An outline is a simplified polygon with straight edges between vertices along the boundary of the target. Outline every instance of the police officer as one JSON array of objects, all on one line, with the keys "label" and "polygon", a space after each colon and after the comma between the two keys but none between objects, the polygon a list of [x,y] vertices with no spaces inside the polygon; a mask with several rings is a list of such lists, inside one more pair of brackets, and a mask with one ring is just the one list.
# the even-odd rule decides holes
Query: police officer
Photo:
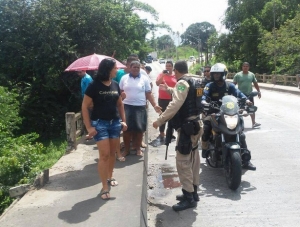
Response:
[{"label": "police officer", "polygon": [[171,207],[176,211],[179,211],[195,207],[199,198],[197,191],[199,184],[200,159],[198,149],[198,142],[202,133],[202,123],[199,118],[199,114],[201,113],[201,97],[203,93],[203,88],[201,88],[201,79],[197,78],[190,74],[188,74],[188,67],[186,61],[177,61],[174,66],[174,71],[177,81],[175,87],[171,88],[166,85],[159,85],[165,87],[172,95],[172,100],[169,104],[166,109],[153,124],[153,128],[157,128],[171,119],[175,129],[178,133],[176,144],[176,165],[180,182],[182,185],[182,189],[183,195],[179,195],[175,198],[181,202]]},{"label": "police officer", "polygon": [[[226,75],[227,73],[227,69],[225,65],[221,63],[217,63],[211,67],[210,73],[212,82],[208,83],[205,88],[204,93],[202,97],[202,104],[207,105],[207,100],[219,102],[219,105],[221,105],[220,101],[224,95],[232,95],[239,98],[245,98],[248,105],[252,104],[241,91],[238,90],[233,83],[225,82]],[[211,133],[212,129],[211,122],[211,117],[207,116],[204,120],[204,132],[202,136],[202,157],[205,158],[207,157],[207,152],[209,144],[208,140],[209,140]],[[244,163],[242,168],[250,170],[256,170],[256,167],[249,161]],[[240,137],[241,143],[241,147],[247,148],[245,137],[243,133]]]}]

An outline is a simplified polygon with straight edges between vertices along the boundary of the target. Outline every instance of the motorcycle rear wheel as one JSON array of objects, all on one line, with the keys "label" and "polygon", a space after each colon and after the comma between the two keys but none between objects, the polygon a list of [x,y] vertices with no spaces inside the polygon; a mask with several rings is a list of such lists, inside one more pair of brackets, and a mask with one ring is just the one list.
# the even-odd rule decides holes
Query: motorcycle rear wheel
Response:
[{"label": "motorcycle rear wheel", "polygon": [[233,190],[236,190],[239,186],[241,182],[242,170],[242,163],[240,153],[235,151],[235,152],[230,151],[230,157],[228,161],[228,168],[225,173],[226,177],[226,180],[229,188]]}]

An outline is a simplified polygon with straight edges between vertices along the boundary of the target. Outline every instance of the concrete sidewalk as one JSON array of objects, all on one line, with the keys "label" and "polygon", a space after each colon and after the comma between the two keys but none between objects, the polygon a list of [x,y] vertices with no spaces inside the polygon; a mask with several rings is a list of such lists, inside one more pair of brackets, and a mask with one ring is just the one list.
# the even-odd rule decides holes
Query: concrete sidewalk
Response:
[{"label": "concrete sidewalk", "polygon": [[28,192],[18,201],[13,204],[0,218],[0,227],[6,227],[10,226],[19,227],[33,227],[84,226],[94,227],[103,226],[117,226],[121,227],[130,226],[135,227],[146,226],[146,213],[147,205],[146,190],[147,182],[144,161],[147,157],[147,151],[145,157],[133,155],[127,156],[125,162],[116,161],[114,176],[120,184],[111,188],[111,200],[107,201],[102,200],[99,195],[101,186],[97,170],[98,152],[95,142],[87,142],[83,144],[79,144],[77,150],[63,156],[50,170],[50,178],[48,183],[41,189],[35,189]]}]

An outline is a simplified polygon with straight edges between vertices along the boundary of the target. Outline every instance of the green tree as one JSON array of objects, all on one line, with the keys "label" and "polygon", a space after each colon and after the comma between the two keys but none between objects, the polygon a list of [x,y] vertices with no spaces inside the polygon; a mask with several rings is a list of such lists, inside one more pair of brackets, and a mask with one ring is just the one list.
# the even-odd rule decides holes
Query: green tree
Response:
[{"label": "green tree", "polygon": [[196,49],[200,52],[205,52],[205,59],[208,59],[208,53],[209,49],[208,44],[208,40],[216,31],[215,27],[213,25],[208,22],[202,22],[200,23],[195,23],[189,26],[186,30],[181,36],[183,46],[184,45],[190,45]]}]

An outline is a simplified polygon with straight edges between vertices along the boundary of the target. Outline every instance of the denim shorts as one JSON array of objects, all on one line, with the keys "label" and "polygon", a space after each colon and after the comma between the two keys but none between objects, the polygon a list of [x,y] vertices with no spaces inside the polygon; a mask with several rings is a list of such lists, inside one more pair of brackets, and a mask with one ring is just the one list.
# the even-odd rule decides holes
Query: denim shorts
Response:
[{"label": "denim shorts", "polygon": [[95,128],[97,132],[98,133],[94,136],[94,140],[97,142],[106,139],[110,139],[119,138],[120,136],[121,128],[121,124],[120,119],[114,119],[110,121],[108,120],[103,120],[99,119],[97,120],[92,120],[91,123],[92,127],[96,127]]}]

